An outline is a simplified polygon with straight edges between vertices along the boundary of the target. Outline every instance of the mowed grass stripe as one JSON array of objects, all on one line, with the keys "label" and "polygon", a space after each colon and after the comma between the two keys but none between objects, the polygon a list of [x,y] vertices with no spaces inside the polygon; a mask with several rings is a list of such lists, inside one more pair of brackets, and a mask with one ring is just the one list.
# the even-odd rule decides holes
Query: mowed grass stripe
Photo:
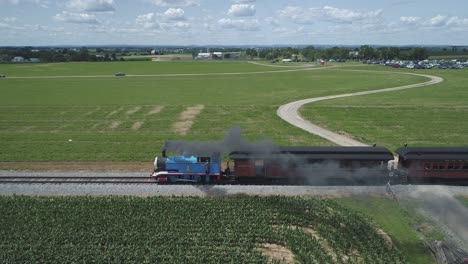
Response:
[{"label": "mowed grass stripe", "polygon": [[225,61],[212,61],[208,62],[202,61],[188,61],[178,62],[121,62],[89,63],[84,62],[74,63],[52,63],[46,64],[42,63],[10,64],[0,64],[0,72],[10,77],[15,76],[68,76],[107,75],[111,77],[117,72],[123,72],[128,75],[157,74],[176,74],[211,73],[236,72],[269,71],[277,71],[284,70],[264,66],[251,64],[241,61],[237,62],[233,61],[223,62]]}]

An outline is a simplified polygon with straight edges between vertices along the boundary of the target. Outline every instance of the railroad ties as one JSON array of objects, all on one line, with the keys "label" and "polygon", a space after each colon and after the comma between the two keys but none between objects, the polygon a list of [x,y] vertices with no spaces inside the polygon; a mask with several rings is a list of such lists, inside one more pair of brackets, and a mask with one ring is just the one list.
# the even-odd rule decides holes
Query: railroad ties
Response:
[{"label": "railroad ties", "polygon": [[156,182],[152,179],[148,177],[134,177],[124,176],[110,177],[76,176],[0,176],[0,184],[41,184],[95,184],[155,184]]}]

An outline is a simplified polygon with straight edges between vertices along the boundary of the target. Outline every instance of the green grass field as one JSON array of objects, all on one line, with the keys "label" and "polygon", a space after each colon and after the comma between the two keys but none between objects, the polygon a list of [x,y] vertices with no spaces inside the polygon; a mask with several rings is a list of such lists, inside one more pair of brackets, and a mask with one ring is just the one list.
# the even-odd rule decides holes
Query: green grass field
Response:
[{"label": "green grass field", "polygon": [[458,197],[461,202],[468,207],[468,197]]},{"label": "green grass field", "polygon": [[[235,126],[240,126],[249,139],[270,138],[279,144],[292,145],[329,145],[326,141],[287,124],[276,116],[276,109],[280,105],[297,99],[381,88],[425,81],[426,78],[403,75],[396,77],[385,73],[364,73],[320,69],[283,72],[285,68],[276,68],[240,62],[115,62],[111,63],[23,64],[0,64],[0,72],[7,74],[7,78],[0,80],[0,161],[150,161],[158,152],[166,139],[193,139],[198,140],[221,139],[228,128]],[[204,73],[243,72],[247,74],[229,75],[130,77],[113,77],[113,72],[122,71],[128,74]],[[52,78],[14,79],[13,76],[49,76],[90,75],[109,74],[109,78]],[[199,105],[204,106],[200,111],[192,108]],[[267,73],[248,74],[259,71]]]},{"label": "green grass field", "polygon": [[353,209],[363,214],[383,228],[393,240],[397,247],[407,256],[411,263],[436,263],[430,255],[427,248],[419,240],[420,235],[414,230],[414,226],[424,221],[421,217],[414,212],[414,208],[412,208],[408,205],[399,204],[392,200],[381,198],[359,197],[354,197],[350,198],[339,198],[335,200],[338,203]]},{"label": "green grass field", "polygon": [[[13,196],[0,198],[0,259],[1,263],[77,262],[194,263],[267,263],[268,259],[281,263],[273,249],[280,248],[299,263],[418,263],[430,263],[430,259],[414,257],[406,248],[409,239],[418,244],[414,231],[407,233],[402,241],[389,242],[365,216],[329,200],[305,198],[263,197],[172,198],[158,197],[149,198],[127,197],[31,197]],[[393,209],[396,214],[394,220],[402,215]]]},{"label": "green grass field", "polygon": [[[209,140],[222,138],[226,130],[234,126],[242,127],[244,135],[253,140],[268,137],[281,145],[330,145],[327,141],[291,126],[276,116],[278,105],[305,98],[384,88],[426,81],[423,77],[370,72],[353,72],[346,69],[393,70],[382,66],[357,66],[351,63],[332,68],[294,71],[296,64],[286,68],[255,65],[244,62],[132,62],[41,64],[0,64],[0,73],[9,75],[0,81],[0,161],[150,161],[159,153],[164,140],[171,139]],[[320,223],[316,230],[343,252],[353,252],[354,236],[367,235],[374,239],[376,234],[361,231],[370,226],[364,215],[383,228],[393,238],[396,249],[386,252],[372,250],[384,250],[381,239],[355,245],[374,259],[402,258],[414,263],[427,263],[431,261],[429,253],[422,248],[416,233],[411,228],[412,220],[390,200],[339,199],[335,202],[294,198],[149,198],[47,198],[1,197],[0,208],[5,216],[0,219],[0,258],[20,262],[68,262],[92,260],[116,260],[115,256],[140,262],[157,262],[162,259],[170,262],[193,261],[211,261],[231,259],[235,262],[244,257],[261,264],[267,260],[257,245],[266,242],[286,246],[302,262],[328,260],[326,255],[309,249],[317,247],[317,242],[301,230],[275,227],[284,224],[304,227],[311,223]],[[447,81],[437,85],[411,90],[321,102],[308,105],[302,111],[303,115],[336,131],[342,131],[368,143],[377,143],[394,149],[403,144],[459,145],[468,143],[465,133],[468,123],[463,119],[467,110],[466,71],[408,71],[443,76]],[[114,73],[120,71],[130,74],[214,74],[177,76],[115,77]],[[234,248],[227,253],[214,252],[204,247],[196,247],[204,237],[218,249]],[[187,245],[181,232],[189,232],[195,243]],[[11,78],[15,77],[76,76],[64,78]],[[200,227],[181,220],[189,218],[201,222]],[[213,252],[207,260],[204,255],[196,256],[197,252]],[[225,223],[223,228],[210,226],[210,222]],[[355,221],[343,227],[337,221]],[[78,76],[105,75],[109,77],[91,78]],[[310,216],[303,208],[314,208]],[[176,247],[166,246],[166,241],[172,242]],[[245,74],[219,75],[224,72]],[[153,250],[158,245],[164,252]],[[251,208],[264,208],[256,212]],[[362,212],[357,214],[348,208]],[[247,222],[252,225],[238,225]]]},{"label": "green grass field", "polygon": [[122,62],[97,62],[93,63],[85,62],[55,63],[36,63],[14,64],[0,64],[0,73],[10,76],[52,76],[105,75],[113,76],[117,72],[123,72],[127,74],[168,74],[177,73],[181,74],[186,73],[190,74],[203,73],[236,72],[269,71],[276,71],[281,69],[271,67],[267,68],[263,66],[241,62],[202,61],[186,61],[180,62],[176,61],[166,62],[158,62],[136,61]]},{"label": "green grass field", "polygon": [[390,70],[434,75],[442,77],[446,80],[439,84],[413,89],[380,94],[368,95],[350,98],[329,100],[310,104],[301,109],[301,113],[305,118],[332,130],[351,135],[357,140],[371,144],[376,143],[394,150],[406,143],[412,146],[468,146],[468,123],[466,119],[468,115],[468,91],[467,87],[468,75],[466,70],[412,70],[398,69],[394,70],[384,66],[375,66],[373,67],[360,67],[355,69]]}]

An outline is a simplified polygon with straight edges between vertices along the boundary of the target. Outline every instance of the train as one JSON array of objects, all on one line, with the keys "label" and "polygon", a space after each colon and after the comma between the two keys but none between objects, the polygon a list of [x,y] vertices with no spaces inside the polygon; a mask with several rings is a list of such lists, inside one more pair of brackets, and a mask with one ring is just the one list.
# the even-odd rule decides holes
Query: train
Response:
[{"label": "train", "polygon": [[220,152],[214,150],[210,155],[196,156],[184,152],[174,156],[167,156],[164,147],[161,156],[154,158],[154,169],[150,176],[158,183],[220,184],[270,184],[303,185],[373,185],[390,183],[395,184],[430,183],[451,183],[464,184],[468,183],[468,147],[411,147],[405,146],[397,149],[395,154],[385,147],[371,146],[348,147],[338,146],[278,146],[271,149],[241,149],[230,151],[223,159]]}]

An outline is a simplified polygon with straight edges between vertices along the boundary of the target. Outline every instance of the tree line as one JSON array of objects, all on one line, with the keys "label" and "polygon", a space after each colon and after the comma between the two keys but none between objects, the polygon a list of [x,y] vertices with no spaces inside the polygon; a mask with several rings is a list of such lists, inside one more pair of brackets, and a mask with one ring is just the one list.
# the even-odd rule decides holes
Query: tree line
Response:
[{"label": "tree line", "polygon": [[422,47],[413,47],[409,48],[403,47],[379,47],[375,48],[368,45],[364,45],[358,48],[335,47],[329,48],[319,48],[312,46],[308,46],[300,49],[288,47],[289,48],[273,48],[255,49],[251,48],[246,50],[246,55],[252,59],[257,58],[271,60],[280,58],[287,59],[297,60],[301,57],[306,60],[313,61],[320,59],[326,60],[335,59],[374,60],[372,59],[387,60],[423,60],[428,58],[430,54],[429,49]]},{"label": "tree line", "polygon": [[102,49],[96,49],[96,52],[90,52],[88,48],[84,47],[76,49],[68,48],[47,48],[35,49],[31,47],[22,47],[18,48],[14,47],[10,48],[6,47],[7,48],[0,48],[0,61],[11,61],[15,57],[22,57],[25,59],[37,58],[42,61],[49,62],[69,62],[92,61],[108,61],[117,60],[116,52],[106,52]]},{"label": "tree line", "polygon": [[[236,48],[235,51],[244,51],[247,58],[256,59],[276,60],[281,58],[296,61],[300,60],[304,61],[314,61],[320,59],[326,60],[333,59],[358,60],[422,60],[427,59],[433,50],[423,47],[374,47],[367,45],[363,45],[358,48],[338,47],[325,48],[310,46],[298,48],[294,47],[266,48],[250,48],[244,49]],[[32,47],[0,47],[0,61],[7,62],[11,61],[15,57],[19,56],[26,59],[37,58],[46,62],[63,62],[86,61],[108,61],[123,60],[122,56],[128,55],[126,50],[118,49],[105,49],[101,48],[93,49],[89,49],[85,47],[77,48],[41,48],[35,49]],[[195,57],[200,50],[197,48],[192,48],[184,50]],[[148,54],[148,49],[136,50]],[[164,53],[169,54],[171,50],[164,50]]]}]

